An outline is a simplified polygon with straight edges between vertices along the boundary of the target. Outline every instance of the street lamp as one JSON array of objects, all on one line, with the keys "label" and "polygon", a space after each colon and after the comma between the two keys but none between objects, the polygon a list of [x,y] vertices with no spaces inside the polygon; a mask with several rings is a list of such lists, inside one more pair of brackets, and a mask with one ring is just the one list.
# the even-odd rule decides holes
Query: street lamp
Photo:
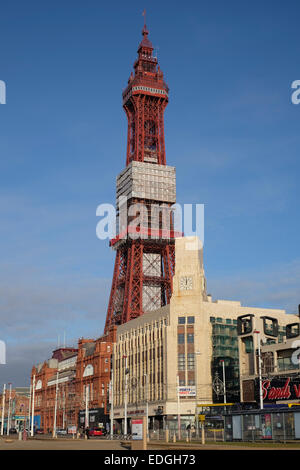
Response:
[{"label": "street lamp", "polygon": [[146,404],[146,430],[147,440],[148,438],[148,422],[149,416],[148,399],[148,375],[146,374],[144,374],[145,380],[145,388],[146,394],[145,392]]},{"label": "street lamp", "polygon": [[5,408],[5,402],[6,388],[6,384],[4,384],[3,387],[2,404],[2,411],[1,428],[1,435],[3,435],[4,431],[4,424]]},{"label": "street lamp", "polygon": [[125,360],[125,368],[124,372],[125,378],[124,399],[124,433],[125,437],[127,434],[127,399],[128,401],[127,395],[128,391],[127,388],[128,378],[127,376],[129,372],[129,370],[127,367],[127,356],[123,356],[123,357]]},{"label": "street lamp", "polygon": [[221,364],[222,362],[223,378],[223,390],[224,402],[226,405],[226,388],[225,371],[225,363],[224,359],[220,360]]},{"label": "street lamp", "polygon": [[56,379],[55,397],[55,402],[54,417],[53,434],[53,438],[56,438],[57,436],[57,414],[58,396],[58,380],[59,372],[57,368]]},{"label": "street lamp", "polygon": [[32,401],[31,418],[31,428],[30,432],[31,438],[34,434],[34,422],[35,404],[35,385],[36,377],[34,373],[33,377],[32,388]]},{"label": "street lamp", "polygon": [[253,333],[256,334],[257,334],[258,342],[258,360],[259,378],[259,389],[260,405],[260,409],[263,409],[263,401],[262,384],[262,380],[261,361],[261,348],[260,331],[254,330]]},{"label": "street lamp", "polygon": [[[196,370],[195,379],[195,394],[196,408],[195,412],[196,410],[195,416],[196,414],[196,430],[197,438],[199,435],[199,418],[197,402],[198,398],[198,376],[197,363],[198,361],[196,359],[195,364],[195,372]],[[196,357],[201,355],[202,354],[200,351],[196,351],[195,354]]]},{"label": "street lamp", "polygon": [[7,428],[7,435],[9,435],[10,426],[11,412],[11,399],[12,385],[13,384],[9,383],[9,402],[8,411]]},{"label": "street lamp", "polygon": [[177,375],[177,412],[178,418],[177,416],[178,432],[178,440],[182,439],[181,438],[181,429],[180,412],[180,388],[179,375]]},{"label": "street lamp", "polygon": [[113,351],[111,359],[111,373],[110,392],[110,438],[113,439],[114,417],[114,351]]}]

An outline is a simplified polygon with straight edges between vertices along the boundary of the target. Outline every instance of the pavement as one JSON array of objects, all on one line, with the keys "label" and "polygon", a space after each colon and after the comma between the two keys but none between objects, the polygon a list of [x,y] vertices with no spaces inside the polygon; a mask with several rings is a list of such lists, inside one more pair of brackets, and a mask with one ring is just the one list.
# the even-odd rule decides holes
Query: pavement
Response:
[{"label": "pavement", "polygon": [[119,450],[125,450],[120,441],[112,441],[104,439],[81,439],[55,438],[57,439],[49,438],[30,438],[25,441],[13,437],[9,438],[4,438],[0,439],[0,451],[3,450]]},{"label": "pavement", "polygon": [[[122,451],[127,452],[130,448],[130,441],[123,442],[119,440],[110,441],[112,440],[94,438],[86,439],[75,439],[62,437],[54,439],[50,437],[40,437],[30,438],[26,441],[22,441],[15,437],[0,438],[0,450],[77,450],[81,450]],[[167,443],[163,441],[150,441],[148,444],[148,451],[154,450],[158,451],[169,450],[179,450],[196,451],[197,453],[202,450],[217,450],[221,451],[232,450],[249,450],[300,450],[300,447],[292,444],[287,447],[277,444],[260,446],[254,443],[245,444],[223,443],[211,443],[203,444],[195,442],[189,443],[184,442],[176,443],[171,442]]]}]

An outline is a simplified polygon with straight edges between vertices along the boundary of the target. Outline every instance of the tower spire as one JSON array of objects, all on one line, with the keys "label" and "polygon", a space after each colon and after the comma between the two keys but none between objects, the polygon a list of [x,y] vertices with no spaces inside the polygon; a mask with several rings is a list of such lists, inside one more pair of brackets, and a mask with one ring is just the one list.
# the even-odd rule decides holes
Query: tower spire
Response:
[{"label": "tower spire", "polygon": [[144,17],[144,25],[143,32],[147,29],[146,26],[146,11],[145,8],[142,14]]}]

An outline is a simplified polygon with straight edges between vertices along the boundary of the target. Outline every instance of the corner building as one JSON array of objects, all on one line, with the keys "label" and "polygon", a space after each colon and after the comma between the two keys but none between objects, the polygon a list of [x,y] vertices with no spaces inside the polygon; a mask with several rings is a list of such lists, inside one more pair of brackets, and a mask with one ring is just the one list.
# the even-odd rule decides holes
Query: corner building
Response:
[{"label": "corner building", "polygon": [[274,317],[282,327],[291,322],[291,317],[282,310],[244,307],[239,301],[213,300],[207,293],[206,282],[203,264],[203,251],[199,240],[195,237],[182,237],[175,240],[176,267],[173,282],[173,294],[169,305],[148,313],[117,328],[117,335],[113,358],[114,390],[114,420],[121,429],[124,425],[124,406],[127,394],[127,420],[137,415],[146,414],[148,405],[149,429],[165,428],[167,425],[170,430],[177,428],[177,416],[179,411],[181,418],[181,428],[186,429],[186,424],[195,422],[196,405],[223,402],[224,397],[214,392],[214,381],[217,375],[222,381],[222,360],[225,360],[227,402],[236,402],[240,401],[239,388],[239,363],[237,325],[237,318],[242,315],[252,315],[256,318],[265,317]]},{"label": "corner building", "polygon": [[[112,328],[109,334],[96,339],[78,339],[78,348],[59,348],[54,351],[51,358],[33,367],[31,375],[31,385],[34,392],[31,397],[34,404],[34,422],[36,429],[42,429],[46,432],[52,432],[54,427],[56,407],[56,427],[66,429],[74,427],[78,429],[85,427],[87,423],[91,428],[98,427],[105,428],[108,421],[108,398],[111,373],[111,356],[116,337],[116,328]],[[86,417],[86,408],[89,412]]]}]

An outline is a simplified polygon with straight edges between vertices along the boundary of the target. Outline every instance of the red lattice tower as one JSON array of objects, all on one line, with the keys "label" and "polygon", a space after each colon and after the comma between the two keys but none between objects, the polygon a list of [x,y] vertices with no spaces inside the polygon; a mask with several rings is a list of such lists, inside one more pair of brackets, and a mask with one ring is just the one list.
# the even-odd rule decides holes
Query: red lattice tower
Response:
[{"label": "red lattice tower", "polygon": [[[145,312],[155,310],[169,303],[172,292],[172,279],[175,267],[175,235],[171,207],[176,201],[176,183],[175,168],[166,165],[164,130],[164,111],[168,103],[168,87],[164,81],[163,74],[153,53],[153,47],[148,38],[148,31],[145,24],[142,32],[143,38],[138,49],[138,57],[134,64],[134,71],[130,76],[127,87],[123,93],[123,105],[128,121],[127,152],[126,167],[117,178],[117,236],[109,243],[116,251],[116,257],[105,328],[106,333],[112,325],[122,324],[140,316]],[[126,198],[126,203],[121,203],[121,198]],[[126,209],[125,216],[122,215],[122,208]],[[136,212],[137,203],[141,209]]]}]

